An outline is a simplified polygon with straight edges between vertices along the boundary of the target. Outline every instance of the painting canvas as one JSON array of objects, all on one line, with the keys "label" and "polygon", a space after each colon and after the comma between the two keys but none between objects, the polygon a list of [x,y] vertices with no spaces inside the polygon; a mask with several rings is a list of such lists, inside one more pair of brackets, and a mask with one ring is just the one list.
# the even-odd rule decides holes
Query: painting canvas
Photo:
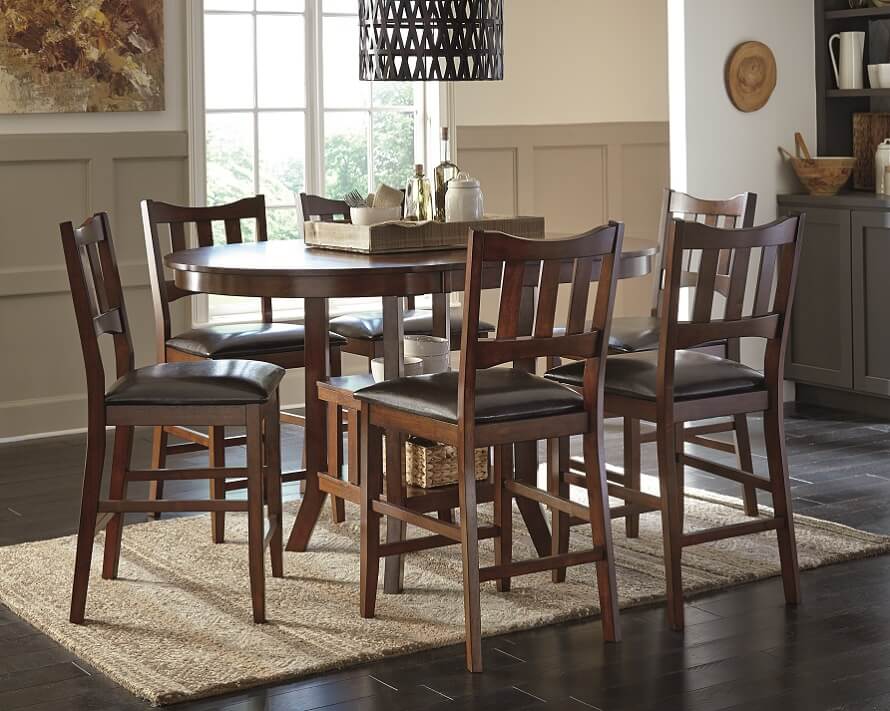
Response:
[{"label": "painting canvas", "polygon": [[104,112],[109,111],[157,111],[164,109],[164,69],[163,0],[0,0],[0,113]]}]

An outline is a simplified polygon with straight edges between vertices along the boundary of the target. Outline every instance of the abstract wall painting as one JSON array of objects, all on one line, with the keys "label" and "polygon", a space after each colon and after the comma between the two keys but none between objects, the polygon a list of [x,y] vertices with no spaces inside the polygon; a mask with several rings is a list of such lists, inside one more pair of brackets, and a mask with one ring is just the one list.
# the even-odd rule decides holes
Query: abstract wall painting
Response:
[{"label": "abstract wall painting", "polygon": [[164,109],[164,47],[163,0],[0,0],[0,114],[159,111]]}]

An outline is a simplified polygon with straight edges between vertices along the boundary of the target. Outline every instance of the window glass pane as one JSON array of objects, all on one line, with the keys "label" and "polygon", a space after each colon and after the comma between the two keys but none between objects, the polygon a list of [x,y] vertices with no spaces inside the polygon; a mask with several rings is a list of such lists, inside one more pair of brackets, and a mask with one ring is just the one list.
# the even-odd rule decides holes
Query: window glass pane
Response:
[{"label": "window glass pane", "polygon": [[252,108],[254,104],[253,66],[254,46],[253,17],[249,15],[206,15],[205,20],[205,87],[206,109]]},{"label": "window glass pane", "polygon": [[205,11],[217,10],[228,11],[253,11],[253,0],[205,0],[204,5]]},{"label": "window glass pane", "polygon": [[412,84],[407,82],[375,82],[373,85],[373,98],[374,106],[413,106],[414,102],[414,89]]},{"label": "window glass pane", "polygon": [[369,106],[371,82],[359,81],[359,70],[358,49],[359,35],[356,17],[324,17],[323,24],[324,101],[327,108],[356,108]]},{"label": "window glass pane", "polygon": [[368,162],[367,158],[369,121],[367,112],[325,112],[325,195],[338,200],[354,188],[363,194],[369,190]]},{"label": "window glass pane", "polygon": [[323,12],[340,13],[346,13],[357,14],[358,10],[358,0],[323,0]]},{"label": "window glass pane", "polygon": [[257,19],[257,83],[258,104],[262,108],[292,108],[303,107],[305,103],[305,28],[303,15],[259,15]]},{"label": "window glass pane", "polygon": [[305,121],[303,112],[284,112],[264,113],[260,112],[259,117],[259,191],[265,195],[267,204],[273,206],[279,205],[295,206],[295,194],[305,190]]},{"label": "window glass pane", "polygon": [[267,220],[268,238],[271,240],[279,240],[302,239],[302,225],[299,220],[298,208],[294,207],[292,208],[275,208],[267,209]]},{"label": "window glass pane", "polygon": [[374,189],[381,182],[395,188],[403,188],[412,174],[415,162],[414,149],[414,137],[415,123],[413,113],[381,111],[373,114],[373,179]]},{"label": "window glass pane", "polygon": [[253,115],[249,113],[239,114],[207,114],[206,119],[206,160],[207,182],[207,203],[211,205],[231,202],[256,193],[254,182],[254,144]]},{"label": "window glass pane", "polygon": [[304,12],[305,8],[305,4],[304,0],[256,0],[256,7],[257,11],[264,12],[272,11],[273,12]]}]

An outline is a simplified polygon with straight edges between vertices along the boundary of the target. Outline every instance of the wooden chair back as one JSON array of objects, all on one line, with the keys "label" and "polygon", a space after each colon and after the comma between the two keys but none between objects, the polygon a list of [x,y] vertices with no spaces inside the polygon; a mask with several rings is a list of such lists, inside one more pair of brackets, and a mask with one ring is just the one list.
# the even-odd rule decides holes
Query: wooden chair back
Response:
[{"label": "wooden chair back", "polygon": [[328,199],[320,196],[300,192],[300,199],[303,221],[338,222],[352,223],[350,209],[345,201]]},{"label": "wooden chair back", "polygon": [[[267,241],[267,227],[264,195],[259,195],[229,204],[206,207],[181,206],[144,199],[141,204],[144,232],[147,250],[155,319],[157,355],[160,362],[165,360],[165,344],[171,337],[170,304],[194,293],[179,288],[168,278],[163,259],[169,253],[186,249],[191,246],[187,239],[187,228],[193,225],[197,236],[197,246],[210,247],[214,245],[214,224],[223,224],[226,244],[243,243],[242,221],[253,222],[256,241]],[[272,321],[272,299],[262,298],[262,320],[267,323]]]},{"label": "wooden chair back", "polygon": [[[764,366],[767,382],[777,387],[781,382],[805,216],[797,215],[763,226],[739,230],[729,230],[691,222],[673,221],[666,246],[665,310],[661,318],[661,337],[659,355],[660,382],[666,390],[665,396],[671,396],[675,352],[722,340],[737,340],[743,338],[761,338],[768,341]],[[702,252],[690,320],[681,322],[678,312],[685,262],[690,251]],[[722,313],[714,314],[714,301],[722,256],[727,250],[731,253],[731,271],[729,289]],[[745,299],[753,250],[760,250],[753,301],[749,310],[745,310]]]},{"label": "wooden chair back", "polygon": [[[459,411],[461,422],[473,422],[476,371],[509,362],[534,362],[539,358],[563,357],[586,361],[585,393],[590,385],[592,398],[601,392],[605,360],[617,283],[618,267],[624,232],[624,224],[613,223],[572,238],[557,240],[532,240],[494,232],[472,230],[468,244],[460,364],[460,392]],[[495,339],[479,338],[478,330],[483,271],[492,267],[501,268],[499,315]],[[520,308],[524,288],[537,287],[538,296],[533,334],[529,336],[519,334]],[[572,279],[565,334],[554,335],[559,285],[568,275]],[[597,261],[601,261],[600,274],[592,314],[588,317],[591,282]]]},{"label": "wooden chair back", "polygon": [[[757,195],[750,192],[741,194],[725,200],[705,200],[666,188],[664,198],[659,231],[660,246],[659,253],[659,264],[654,285],[652,315],[657,316],[661,315],[666,253],[665,246],[667,235],[673,220],[682,220],[727,229],[739,229],[753,227],[757,200]],[[732,270],[729,261],[729,250],[724,250],[718,261],[718,278],[716,283],[719,293],[726,298],[729,291],[729,281]],[[701,255],[693,252],[685,254],[684,273],[682,279],[684,287],[694,287],[697,279],[697,265]]]},{"label": "wooden chair back", "polygon": [[104,335],[112,335],[117,377],[121,377],[134,369],[134,353],[108,215],[104,213],[97,213],[77,228],[70,222],[60,224],[61,239],[83,355],[86,374],[90,421],[104,407],[105,373],[99,339]]}]

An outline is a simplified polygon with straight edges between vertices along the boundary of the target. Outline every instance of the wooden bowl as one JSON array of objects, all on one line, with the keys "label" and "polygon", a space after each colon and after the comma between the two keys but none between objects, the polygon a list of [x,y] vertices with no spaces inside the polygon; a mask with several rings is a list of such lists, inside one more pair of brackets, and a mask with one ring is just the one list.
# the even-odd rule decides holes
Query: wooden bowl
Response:
[{"label": "wooden bowl", "polygon": [[852,157],[825,157],[809,159],[791,158],[792,167],[806,190],[812,195],[819,196],[835,196],[848,181],[856,164],[856,159]]}]

